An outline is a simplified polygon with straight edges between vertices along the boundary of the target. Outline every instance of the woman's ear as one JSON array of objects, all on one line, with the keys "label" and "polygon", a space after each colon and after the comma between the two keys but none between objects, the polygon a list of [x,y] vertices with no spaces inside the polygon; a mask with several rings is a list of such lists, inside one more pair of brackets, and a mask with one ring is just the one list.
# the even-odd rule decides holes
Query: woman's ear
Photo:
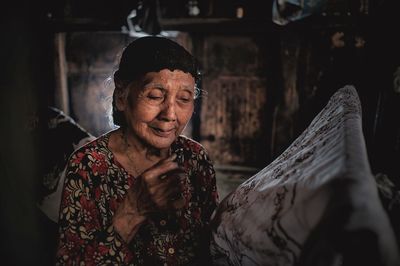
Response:
[{"label": "woman's ear", "polygon": [[115,93],[114,98],[115,96],[115,101],[116,107],[118,111],[124,111],[127,105],[126,88],[125,89],[121,87],[117,86],[117,84],[116,83]]}]

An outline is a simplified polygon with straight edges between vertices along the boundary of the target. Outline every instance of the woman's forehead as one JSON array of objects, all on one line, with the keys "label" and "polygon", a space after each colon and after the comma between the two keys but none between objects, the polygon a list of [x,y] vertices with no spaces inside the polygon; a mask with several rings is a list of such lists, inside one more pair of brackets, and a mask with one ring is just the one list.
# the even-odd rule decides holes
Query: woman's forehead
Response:
[{"label": "woman's forehead", "polygon": [[171,82],[176,82],[184,84],[186,84],[189,86],[194,86],[195,81],[191,74],[184,72],[180,70],[174,70],[172,71],[168,69],[164,69],[158,72],[149,72],[145,74],[142,78],[142,83],[147,84],[145,83],[158,82],[166,83]]}]

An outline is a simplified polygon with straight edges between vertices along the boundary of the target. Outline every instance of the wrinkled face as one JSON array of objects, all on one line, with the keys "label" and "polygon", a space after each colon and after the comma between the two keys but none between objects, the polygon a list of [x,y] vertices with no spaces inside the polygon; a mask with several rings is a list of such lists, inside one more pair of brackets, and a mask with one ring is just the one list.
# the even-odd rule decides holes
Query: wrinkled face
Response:
[{"label": "wrinkled face", "polygon": [[158,72],[149,72],[139,81],[131,83],[128,88],[129,92],[127,96],[122,99],[117,106],[119,110],[124,112],[127,121],[128,129],[134,133],[134,137],[156,149],[162,149],[169,148],[178,135],[182,132],[192,115],[194,108],[195,84],[194,78],[190,74],[177,70],[171,71],[166,68]]}]

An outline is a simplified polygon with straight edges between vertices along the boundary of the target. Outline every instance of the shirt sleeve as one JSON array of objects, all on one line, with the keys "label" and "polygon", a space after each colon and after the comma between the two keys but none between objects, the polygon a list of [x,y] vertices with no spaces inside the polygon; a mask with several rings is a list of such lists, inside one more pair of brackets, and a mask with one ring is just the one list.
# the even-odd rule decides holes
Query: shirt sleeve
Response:
[{"label": "shirt sleeve", "polygon": [[209,247],[211,233],[210,222],[211,216],[218,204],[219,199],[216,184],[216,177],[214,168],[211,160],[205,150],[202,148],[198,155],[198,166],[197,173],[198,180],[200,184],[200,193],[201,215],[200,219],[203,221],[204,226],[200,235],[200,240],[203,244],[198,257],[198,265],[212,265],[210,252]]},{"label": "shirt sleeve", "polygon": [[201,184],[201,188],[203,195],[202,200],[203,198],[203,205],[202,218],[205,223],[208,224],[211,216],[213,212],[218,204],[219,198],[217,189],[216,184],[216,178],[214,166],[212,161],[206,151],[202,149],[199,154],[200,176]]},{"label": "shirt sleeve", "polygon": [[88,167],[84,165],[78,155],[72,156],[68,166],[67,171],[60,208],[59,223],[59,243],[56,255],[56,265],[103,265],[126,264],[135,265],[135,259],[126,244],[115,230],[112,224],[105,226],[102,223],[100,211],[96,205],[96,201],[91,190]]}]

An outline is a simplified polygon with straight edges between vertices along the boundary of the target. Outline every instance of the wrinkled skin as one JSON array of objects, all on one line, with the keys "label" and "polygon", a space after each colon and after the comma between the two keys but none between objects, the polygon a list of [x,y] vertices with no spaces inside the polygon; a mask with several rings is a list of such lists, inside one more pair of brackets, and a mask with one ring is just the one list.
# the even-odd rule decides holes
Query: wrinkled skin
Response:
[{"label": "wrinkled skin", "polygon": [[[130,242],[141,225],[151,213],[162,211],[175,211],[185,207],[188,199],[183,198],[182,193],[187,187],[185,174],[175,161],[177,154],[170,154],[170,146],[181,133],[191,118],[194,108],[195,82],[191,75],[178,70],[172,71],[165,69],[158,72],[150,72],[140,79],[131,83],[125,88],[117,88],[119,91],[116,102],[118,110],[123,111],[127,124],[127,128],[118,130],[110,139],[109,145],[118,161],[134,176],[138,176],[134,186],[130,189],[114,215],[113,223],[116,230],[126,242]],[[129,153],[136,155],[134,161],[129,157]],[[126,149],[127,142],[131,150]]]}]

